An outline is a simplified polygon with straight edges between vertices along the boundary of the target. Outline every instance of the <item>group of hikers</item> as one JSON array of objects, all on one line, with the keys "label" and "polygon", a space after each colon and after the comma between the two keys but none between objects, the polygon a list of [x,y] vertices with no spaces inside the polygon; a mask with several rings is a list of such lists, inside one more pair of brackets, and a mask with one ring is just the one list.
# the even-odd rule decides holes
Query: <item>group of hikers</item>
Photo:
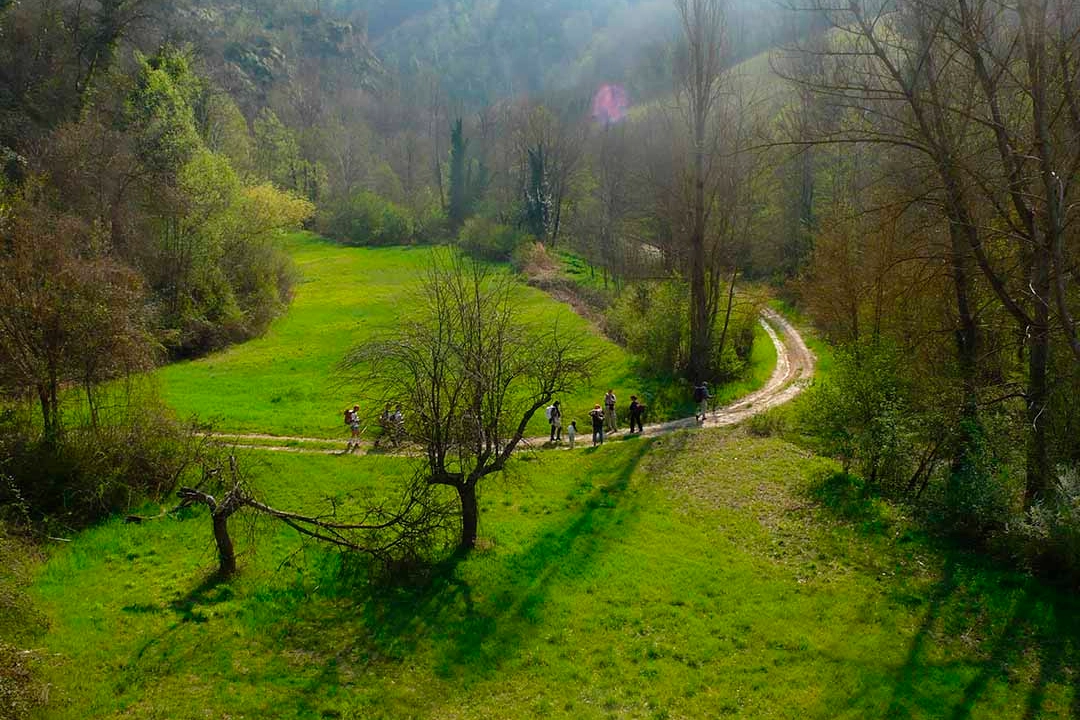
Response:
[{"label": "group of hikers", "polygon": [[[380,433],[374,444],[377,449],[383,441],[388,441],[395,449],[401,443],[404,437],[404,416],[400,403],[393,410],[388,402],[379,417]],[[350,428],[351,435],[347,444],[346,453],[359,450],[361,441],[361,425],[360,408],[355,404],[352,408],[344,410],[344,424]]]},{"label": "group of hikers", "polygon": [[[605,434],[618,433],[617,398],[612,388],[608,389],[601,403],[597,403],[588,413],[592,431],[592,443],[593,447],[604,444]],[[387,403],[379,418],[380,432],[374,444],[377,449],[383,441],[388,442],[395,448],[399,446],[404,438],[404,417],[400,403],[393,409]],[[344,423],[352,432],[346,448],[346,453],[360,449],[361,438],[361,421],[359,405],[344,410]],[[562,443],[564,424],[563,412],[560,401],[556,400],[544,411],[551,429],[550,443]],[[693,397],[696,407],[695,419],[699,422],[705,422],[712,398],[707,382],[700,382],[694,389]],[[630,434],[643,433],[643,418],[647,407],[635,395],[631,395],[628,410]],[[575,448],[577,432],[577,421],[572,421],[565,426],[569,449]]]},{"label": "group of hikers", "polygon": [[[592,446],[603,445],[605,433],[613,433],[618,431],[617,412],[616,414],[617,398],[613,390],[609,389],[605,395],[602,404],[597,403],[588,414],[592,430]],[[557,443],[562,441],[562,432],[564,424],[561,403],[556,400],[546,411],[547,419],[551,427],[550,442]],[[643,432],[643,419],[646,407],[635,395],[631,395],[628,411],[631,434]],[[577,431],[577,421],[571,421],[566,427],[568,446],[571,450],[575,447]]]},{"label": "group of hikers", "polygon": [[[605,395],[602,404],[596,404],[588,414],[592,431],[592,443],[594,447],[604,443],[605,433],[613,433],[618,431],[617,398],[613,390],[609,389]],[[693,396],[696,409],[695,420],[703,424],[708,416],[713,398],[707,383],[703,381],[694,387]],[[546,416],[551,428],[550,443],[561,443],[564,423],[561,402],[557,400],[546,409]],[[631,395],[628,410],[630,434],[644,432],[643,419],[647,406],[640,401],[636,395]],[[576,441],[577,429],[577,422],[572,420],[566,428],[568,447],[573,450]]]}]

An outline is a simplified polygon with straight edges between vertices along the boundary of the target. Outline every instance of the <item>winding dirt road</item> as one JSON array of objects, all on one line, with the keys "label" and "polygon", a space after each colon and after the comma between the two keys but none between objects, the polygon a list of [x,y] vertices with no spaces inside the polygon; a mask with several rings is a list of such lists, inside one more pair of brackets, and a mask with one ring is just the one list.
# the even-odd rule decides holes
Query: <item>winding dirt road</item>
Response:
[{"label": "winding dirt road", "polygon": [[[815,358],[796,329],[780,314],[772,310],[765,310],[759,320],[777,349],[777,363],[773,373],[765,386],[732,404],[711,412],[704,423],[688,418],[645,426],[642,436],[655,436],[698,427],[721,427],[735,425],[793,399],[802,392],[814,375]],[[219,433],[215,436],[224,442],[240,448],[288,453],[342,455],[341,445],[345,440],[259,434],[237,434]],[[528,439],[524,445],[538,447],[548,442],[547,436]],[[363,443],[360,448],[361,454],[376,452],[370,443]],[[587,447],[589,432],[582,430],[580,447]],[[625,437],[625,431],[620,431],[619,436]]]}]

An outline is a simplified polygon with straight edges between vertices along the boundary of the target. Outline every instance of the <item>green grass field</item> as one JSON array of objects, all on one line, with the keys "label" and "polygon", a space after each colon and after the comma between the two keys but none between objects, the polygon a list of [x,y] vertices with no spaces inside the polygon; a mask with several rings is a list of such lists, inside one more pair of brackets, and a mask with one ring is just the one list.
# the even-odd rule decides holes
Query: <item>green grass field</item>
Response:
[{"label": "green grass field", "polygon": [[[218,582],[209,517],[202,508],[133,526],[114,519],[51,548],[29,591],[50,627],[31,641],[51,699],[39,717],[52,719],[359,718],[1062,718],[1080,718],[1080,600],[928,538],[903,513],[836,477],[836,465],[778,437],[755,437],[741,428],[609,441],[603,448],[524,453],[508,474],[481,485],[481,550],[437,568],[430,583],[392,588],[369,583],[361,566],[281,525],[237,515],[230,524],[241,556],[238,576]],[[184,412],[218,416],[223,430],[334,436],[345,392],[333,389],[333,366],[346,346],[396,318],[405,292],[429,250],[349,250],[304,235],[291,243],[305,277],[292,310],[262,339],[201,361],[163,369],[159,380],[168,400]],[[411,461],[391,456],[294,455],[249,449],[240,456],[259,498],[283,509],[318,514],[333,500],[346,508],[366,493],[389,493]],[[573,403],[585,402],[609,384],[625,394],[635,386],[632,358],[597,339],[610,356],[606,372]],[[731,395],[760,386],[776,360],[770,342],[757,342],[752,372]],[[537,291],[522,290],[532,314],[548,316],[563,308]]]},{"label": "green grass field", "polygon": [[[290,239],[290,249],[303,276],[290,311],[272,325],[266,336],[197,361],[180,363],[163,368],[158,374],[163,397],[183,416],[194,415],[212,423],[217,431],[327,438],[342,437],[345,432],[341,417],[344,408],[358,401],[356,388],[344,384],[335,367],[350,347],[379,330],[390,329],[406,311],[410,292],[422,274],[432,250],[425,248],[364,249],[344,247],[310,235],[297,235]],[[651,399],[661,388],[663,380],[642,378],[632,357],[616,345],[600,337],[569,308],[536,289],[520,287],[524,317],[541,322],[558,321],[572,331],[585,333],[588,342],[603,358],[589,386],[562,400],[566,419],[583,421],[588,411],[612,387],[625,404],[632,393]],[[775,365],[775,353],[763,331],[756,342],[755,364],[746,379],[737,384],[741,393],[760,387]],[[688,395],[684,405],[665,402],[651,422],[691,413]],[[547,430],[541,414],[536,415],[531,431],[538,436]],[[377,409],[369,408],[371,419],[378,415]]]},{"label": "green grass field", "polygon": [[[240,519],[233,520],[243,558],[240,576],[221,585],[209,579],[214,563],[209,521],[201,511],[138,526],[109,523],[85,533],[53,556],[32,590],[53,624],[39,644],[55,662],[47,671],[54,692],[47,718],[657,718],[1076,717],[1079,604],[1018,576],[934,546],[887,506],[860,500],[846,486],[824,481],[834,467],[781,440],[751,438],[738,431],[708,431],[611,443],[600,451],[542,452],[521,463],[517,472],[483,488],[482,534],[490,547],[442,570],[430,586],[379,591],[343,568],[338,554],[308,546],[287,528],[261,523],[248,531]],[[402,461],[394,458],[333,458],[259,454],[256,485],[271,502],[311,510],[325,497],[385,486]]]}]

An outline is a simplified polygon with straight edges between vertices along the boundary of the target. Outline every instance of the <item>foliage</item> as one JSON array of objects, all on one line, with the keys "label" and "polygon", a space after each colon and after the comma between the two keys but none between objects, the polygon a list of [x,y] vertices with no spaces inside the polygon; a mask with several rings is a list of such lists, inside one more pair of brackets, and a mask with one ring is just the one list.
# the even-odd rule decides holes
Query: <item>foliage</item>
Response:
[{"label": "foliage", "polygon": [[11,483],[0,487],[0,510],[17,520],[46,527],[80,528],[116,512],[128,510],[148,497],[160,497],[172,490],[190,461],[194,441],[191,429],[180,423],[169,409],[152,395],[117,388],[99,398],[93,416],[87,406],[69,409],[56,441],[49,441],[25,412],[7,413],[0,425],[0,445],[4,450]]},{"label": "foliage", "polygon": [[415,238],[414,222],[408,210],[372,192],[362,191],[345,201],[332,204],[320,214],[320,230],[327,236],[349,245],[380,247],[412,244]]},{"label": "foliage", "polygon": [[[606,331],[642,359],[651,373],[677,375],[689,366],[689,291],[687,285],[677,278],[660,282],[639,282],[626,287],[606,315]],[[739,377],[748,366],[753,349],[757,324],[757,307],[752,303],[734,306],[726,337],[721,331],[724,316],[717,318],[718,327],[712,335],[715,342],[713,349],[714,380],[725,382]],[[723,348],[718,347],[721,336],[725,338]]]},{"label": "foliage", "polygon": [[135,152],[144,168],[158,175],[170,175],[185,166],[192,156],[201,146],[201,139],[197,131],[192,105],[200,91],[201,81],[192,69],[188,53],[167,46],[152,57],[136,56],[140,68],[135,86],[127,97],[124,127],[135,134]]},{"label": "foliage", "polygon": [[458,244],[460,248],[474,258],[489,261],[507,261],[512,259],[519,248],[535,242],[532,237],[507,225],[502,225],[482,217],[472,217],[465,222],[458,235]]},{"label": "foliage", "polygon": [[541,144],[534,148],[528,148],[527,153],[529,171],[524,188],[522,208],[521,226],[534,237],[542,239],[547,237],[553,218],[553,199],[550,191],[544,146]]},{"label": "foliage", "polygon": [[830,376],[813,387],[804,414],[804,422],[821,441],[825,452],[840,459],[846,472],[853,467],[873,486],[881,482],[898,479],[908,457],[910,437],[919,420],[911,397],[911,386],[903,372],[903,360],[899,349],[883,340],[844,347],[837,350]]},{"label": "foliage", "polygon": [[641,358],[651,372],[662,373],[677,373],[687,365],[689,318],[687,309],[689,296],[686,285],[675,279],[656,283],[640,283],[626,290],[617,300],[607,315],[607,330],[619,341]]},{"label": "foliage", "polygon": [[486,189],[489,181],[487,170],[482,161],[470,157],[469,152],[470,141],[464,134],[462,119],[458,118],[451,127],[449,183],[449,200],[447,214],[452,229],[459,229],[472,214]]},{"label": "foliage", "polygon": [[[26,591],[32,579],[32,572],[38,561],[37,554],[30,544],[9,532],[5,524],[0,520],[0,556],[5,560],[0,566],[0,720],[23,720],[30,717],[33,710],[45,704],[48,693],[39,676],[40,652],[24,649],[25,645],[40,638],[47,625],[44,617],[34,606]],[[7,481],[0,475],[0,487]]]},{"label": "foliage", "polygon": [[15,213],[0,230],[0,328],[0,390],[18,397],[33,396],[39,404],[46,440],[54,440],[59,432],[62,387],[73,382],[83,388],[93,407],[93,391],[99,383],[152,365],[151,346],[145,330],[143,285],[138,275],[103,252],[100,232],[72,217],[53,214],[44,203],[22,199]]},{"label": "foliage", "polygon": [[310,202],[267,184],[245,188],[225,157],[204,150],[195,155],[180,173],[179,188],[188,199],[188,212],[178,221],[167,218],[159,223],[163,239],[159,269],[153,283],[166,291],[162,323],[174,331],[166,336],[166,345],[177,356],[197,355],[260,334],[284,307],[291,294],[291,271],[287,257],[275,244],[283,230],[296,228],[315,211]]},{"label": "foliage", "polygon": [[1023,521],[1019,524],[1018,533],[1023,542],[1023,548],[1029,562],[1052,575],[1071,580],[1080,579],[1080,471],[1075,467],[1061,467],[1058,471],[1052,494],[1031,507]]},{"label": "foliage", "polygon": [[320,165],[305,159],[302,155],[294,132],[283,124],[273,110],[265,108],[254,121],[253,127],[255,158],[255,168],[260,175],[270,180],[275,186],[295,192],[311,200],[318,200],[326,183],[326,170]]}]

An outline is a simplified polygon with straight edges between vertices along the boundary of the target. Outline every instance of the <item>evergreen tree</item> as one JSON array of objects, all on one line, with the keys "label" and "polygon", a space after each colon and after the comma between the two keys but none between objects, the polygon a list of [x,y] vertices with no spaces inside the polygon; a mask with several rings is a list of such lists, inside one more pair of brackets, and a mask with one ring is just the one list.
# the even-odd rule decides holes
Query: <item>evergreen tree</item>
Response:
[{"label": "evergreen tree", "polygon": [[529,175],[525,189],[522,225],[531,234],[538,239],[546,238],[551,221],[552,198],[547,180],[546,161],[544,149],[542,144],[538,144],[536,148],[528,150]]},{"label": "evergreen tree", "polygon": [[454,230],[459,229],[470,213],[469,190],[469,169],[467,156],[469,140],[464,137],[462,120],[458,118],[453,124],[451,130],[450,170],[449,208],[448,213],[451,226]]},{"label": "evergreen tree", "polygon": [[489,179],[487,168],[481,161],[469,158],[468,152],[470,141],[464,135],[462,118],[458,118],[451,126],[449,207],[448,214],[451,226],[455,231],[461,227],[465,220],[475,212],[475,208],[487,187]]}]

